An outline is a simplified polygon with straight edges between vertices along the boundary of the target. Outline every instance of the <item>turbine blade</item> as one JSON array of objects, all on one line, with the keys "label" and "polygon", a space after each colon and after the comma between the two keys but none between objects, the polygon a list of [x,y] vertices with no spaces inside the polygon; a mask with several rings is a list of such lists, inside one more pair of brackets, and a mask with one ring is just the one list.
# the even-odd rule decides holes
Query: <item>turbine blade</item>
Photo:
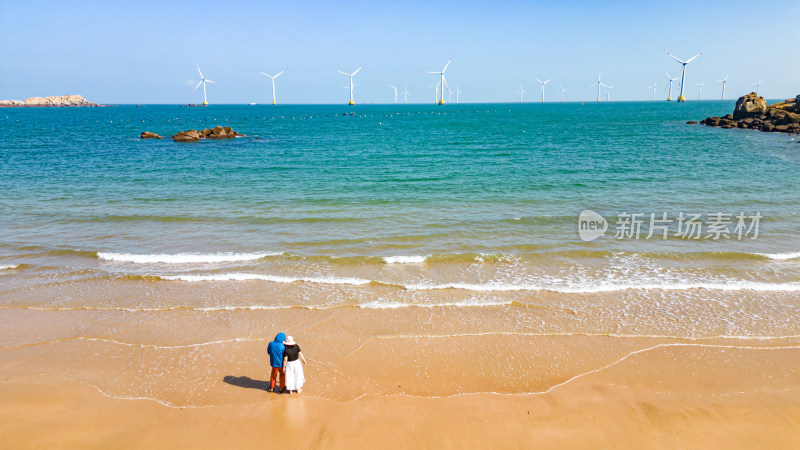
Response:
[{"label": "turbine blade", "polygon": [[200,86],[203,82],[203,80],[202,80],[200,81],[199,81],[195,88],[194,87],[193,92],[195,92]]},{"label": "turbine blade", "polygon": [[687,60],[686,63],[687,64],[704,53],[705,52],[702,52],[698,54]]},{"label": "turbine blade", "polygon": [[350,76],[351,76],[350,74],[346,73],[334,68],[333,70],[339,73],[349,77]]},{"label": "turbine blade", "polygon": [[272,77],[265,73],[259,70],[257,70],[257,72],[267,77],[272,78]]},{"label": "turbine blade", "polygon": [[216,84],[216,82],[209,80],[205,79],[207,80],[204,80],[204,81],[209,83]]},{"label": "turbine blade", "polygon": [[284,70],[283,70],[274,76],[273,79],[278,77],[282,74],[286,72],[285,68]]},{"label": "turbine blade", "polygon": [[544,83],[542,81],[537,78],[536,77],[536,81],[540,83]]},{"label": "turbine blade", "polygon": [[677,61],[682,64],[686,64],[685,63],[676,57],[665,50],[664,51],[665,53],[676,60]]},{"label": "turbine blade", "polygon": [[550,79],[547,80],[542,83],[545,84],[546,84],[550,82],[552,80]]},{"label": "turbine blade", "polygon": [[357,69],[353,72],[351,76],[355,76],[359,71],[365,67],[365,65],[363,65]]},{"label": "turbine blade", "polygon": [[197,69],[200,75],[201,79],[203,79],[204,78],[202,73],[199,67],[199,65],[197,65]]},{"label": "turbine blade", "polygon": [[453,57],[451,57],[448,61],[446,65],[444,67],[442,71],[442,73],[444,73],[453,59]]}]

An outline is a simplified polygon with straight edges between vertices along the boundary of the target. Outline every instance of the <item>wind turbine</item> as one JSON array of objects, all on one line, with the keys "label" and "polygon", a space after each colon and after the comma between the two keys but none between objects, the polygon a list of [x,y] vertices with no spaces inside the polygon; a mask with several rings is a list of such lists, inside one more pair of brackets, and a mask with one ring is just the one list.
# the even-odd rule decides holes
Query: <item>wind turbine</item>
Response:
[{"label": "wind turbine", "polygon": [[440,74],[441,78],[440,82],[442,86],[441,96],[438,102],[440,105],[444,105],[444,97],[443,99],[444,88],[447,86],[444,74],[449,65],[452,61],[453,57],[451,57],[446,64],[442,70],[442,71],[438,72],[426,71],[426,73],[431,74]]},{"label": "wind turbine", "polygon": [[354,105],[353,96],[353,78],[361,69],[365,67],[365,65],[362,65],[351,74],[346,73],[338,70],[334,68],[333,70],[339,73],[349,77],[350,85],[350,94],[349,105]]},{"label": "wind turbine", "polygon": [[705,83],[704,82],[702,83],[696,83],[696,84],[698,87],[698,101],[701,100],[702,87],[703,87]]},{"label": "wind turbine", "polygon": [[446,101],[451,102],[452,93],[448,85],[447,89],[448,95],[448,100]]},{"label": "wind turbine", "polygon": [[678,98],[678,102],[685,102],[685,99],[683,95],[684,86],[685,80],[685,73],[686,65],[696,58],[703,54],[705,52],[702,52],[696,55],[684,62],[668,52],[664,50],[666,54],[673,58],[681,64],[682,64],[682,73],[681,78],[680,93]]},{"label": "wind turbine", "polygon": [[430,87],[434,87],[435,89],[435,97],[434,102],[435,104],[438,103],[439,97],[439,87],[441,83],[442,82],[437,82],[437,84],[435,85],[427,86]]},{"label": "wind turbine", "polygon": [[544,102],[544,95],[545,85],[552,79],[545,80],[547,81],[542,81],[537,78],[536,80],[541,84],[542,95],[541,102]]},{"label": "wind turbine", "polygon": [[397,104],[398,92],[397,87],[393,86],[394,85],[390,85],[388,86],[394,89],[394,104]]},{"label": "wind turbine", "polygon": [[725,86],[726,85],[729,74],[725,74],[727,75],[721,80],[717,80],[717,82],[721,82],[722,84],[722,95],[721,99],[724,100]]},{"label": "wind turbine", "polygon": [[605,86],[607,90],[607,102],[610,101],[610,91],[614,86],[612,85],[608,85],[610,86]]},{"label": "wind turbine", "polygon": [[458,105],[459,101],[459,95],[464,92],[460,91],[459,85],[457,83],[456,94],[456,102]]},{"label": "wind turbine", "polygon": [[672,83],[678,79],[677,77],[673,78],[667,73],[665,72],[668,78],[668,85],[666,89],[665,87],[665,91],[668,90],[668,96],[667,101],[672,101],[671,95],[671,91]]},{"label": "wind turbine", "polygon": [[594,87],[596,84],[597,88],[597,102],[601,101],[600,100],[600,91],[601,87],[607,87],[605,84],[600,81],[601,79],[601,73],[599,73],[598,76],[598,81],[589,86],[590,87]]},{"label": "wind turbine", "polygon": [[520,103],[524,102],[523,101],[523,95],[527,92],[523,89],[523,85],[521,82],[520,86],[520,90],[518,92],[520,95]]},{"label": "wind turbine", "polygon": [[404,84],[404,90],[403,94],[404,98],[404,104],[407,104],[407,95],[410,93],[407,90],[406,86]]},{"label": "wind turbine", "polygon": [[651,102],[654,101],[654,98],[656,90],[657,82],[655,82],[651,87],[653,91],[652,94],[651,98]]},{"label": "wind turbine", "polygon": [[756,89],[755,93],[758,94],[758,90],[761,83],[761,80],[760,80],[752,85],[756,87]]},{"label": "wind turbine", "polygon": [[567,90],[563,88],[563,82],[560,86],[561,96],[560,101],[563,102],[564,96],[564,92],[568,91]]},{"label": "wind turbine", "polygon": [[257,69],[258,73],[259,73],[271,79],[272,81],[272,105],[276,105],[275,83],[275,79],[285,72],[285,68],[284,70],[277,74],[273,76],[271,76]]},{"label": "wind turbine", "polygon": [[203,89],[204,97],[203,105],[206,106],[208,105],[206,94],[206,83],[209,83],[216,84],[215,82],[204,78],[204,77],[198,65],[197,64],[197,68],[200,75],[201,79],[196,86],[193,91],[194,92],[198,89],[201,84],[203,85]]}]

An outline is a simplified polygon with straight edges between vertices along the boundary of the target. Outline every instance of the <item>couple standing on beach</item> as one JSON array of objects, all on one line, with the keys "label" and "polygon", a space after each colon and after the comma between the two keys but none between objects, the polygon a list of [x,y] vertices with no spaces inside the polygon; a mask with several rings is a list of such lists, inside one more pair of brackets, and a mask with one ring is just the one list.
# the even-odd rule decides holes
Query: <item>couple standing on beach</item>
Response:
[{"label": "couple standing on beach", "polygon": [[274,340],[268,344],[268,351],[270,358],[271,371],[270,380],[270,390],[275,391],[277,378],[280,376],[280,393],[287,391],[290,395],[294,390],[298,393],[302,392],[302,387],[305,382],[304,374],[302,364],[307,363],[301,351],[299,346],[295,343],[292,336],[287,336],[282,332],[277,334]]}]

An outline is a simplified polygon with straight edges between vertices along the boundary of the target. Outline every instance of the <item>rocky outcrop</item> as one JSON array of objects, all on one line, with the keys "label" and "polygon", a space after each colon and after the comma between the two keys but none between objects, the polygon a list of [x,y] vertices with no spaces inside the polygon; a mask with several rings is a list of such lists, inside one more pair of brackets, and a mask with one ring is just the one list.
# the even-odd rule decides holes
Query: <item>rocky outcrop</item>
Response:
[{"label": "rocky outcrop", "polygon": [[93,107],[104,106],[89,102],[79,95],[65,95],[67,96],[35,97],[28,98],[23,101],[17,100],[4,100],[0,101],[0,107]]},{"label": "rocky outcrop", "polygon": [[768,132],[780,132],[800,134],[800,94],[794,99],[790,99],[771,105],[767,105],[765,100],[754,93],[738,98],[733,114],[728,114],[722,117],[709,117],[699,122],[704,125],[725,128],[734,128],[751,129]]},{"label": "rocky outcrop", "polygon": [[231,127],[226,127],[218,126],[212,129],[194,130],[188,130],[180,132],[177,134],[172,136],[175,142],[191,142],[198,141],[202,139],[226,139],[243,136],[244,135],[234,131]]},{"label": "rocky outcrop", "polygon": [[162,139],[162,137],[158,134],[147,131],[141,133],[140,137],[143,139],[151,139],[153,138],[158,139]]}]

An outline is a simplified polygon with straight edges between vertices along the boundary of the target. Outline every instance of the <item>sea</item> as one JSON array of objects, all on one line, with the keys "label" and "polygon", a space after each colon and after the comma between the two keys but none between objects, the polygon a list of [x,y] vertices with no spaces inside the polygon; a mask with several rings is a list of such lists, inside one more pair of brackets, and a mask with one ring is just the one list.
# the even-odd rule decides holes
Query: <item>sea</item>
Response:
[{"label": "sea", "polygon": [[[592,308],[588,318],[609,329],[649,335],[773,337],[800,336],[800,145],[798,136],[736,129],[726,130],[685,122],[733,112],[734,101],[407,105],[212,105],[204,108],[173,105],[125,105],[97,108],[3,108],[0,118],[0,309],[141,311],[318,308],[322,309],[481,308],[503,305],[519,308]],[[176,144],[169,136],[183,130],[230,126],[244,137]],[[143,130],[159,133],[163,140],[139,138]],[[166,295],[167,289],[195,294]]]}]

